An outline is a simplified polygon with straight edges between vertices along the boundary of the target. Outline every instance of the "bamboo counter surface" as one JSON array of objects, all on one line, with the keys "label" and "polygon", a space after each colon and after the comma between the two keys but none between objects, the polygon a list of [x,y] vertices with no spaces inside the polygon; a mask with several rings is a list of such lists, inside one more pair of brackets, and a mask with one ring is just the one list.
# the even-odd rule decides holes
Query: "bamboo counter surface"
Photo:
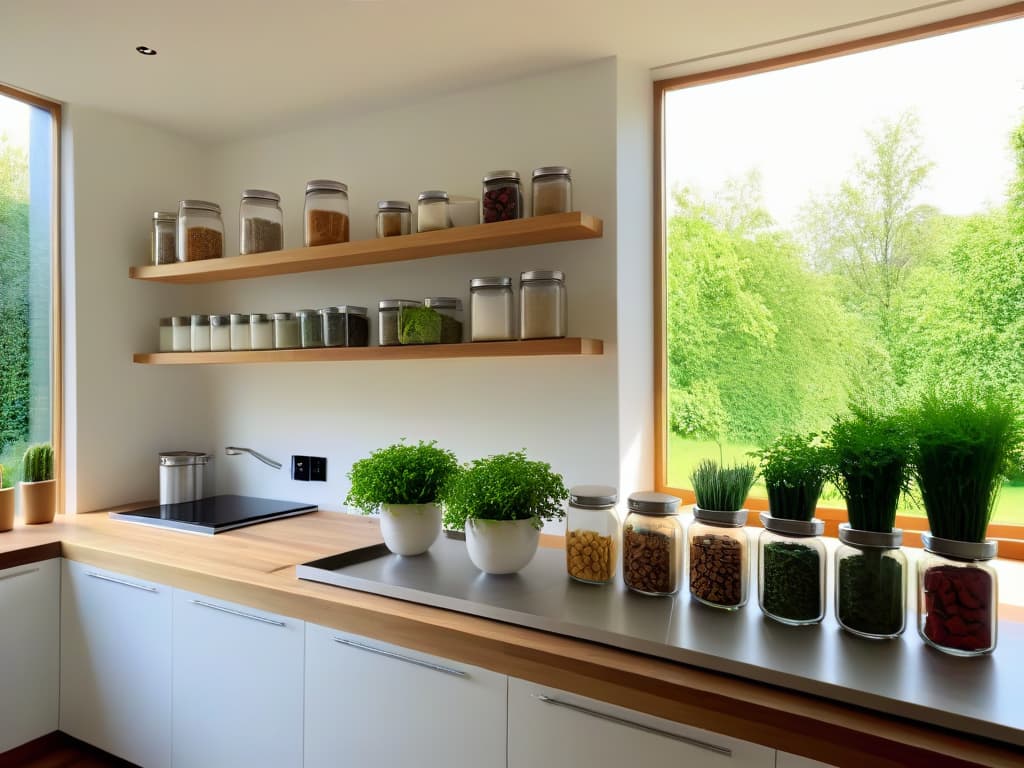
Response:
[{"label": "bamboo counter surface", "polygon": [[[1024,766],[1024,751],[1009,744],[993,742],[750,681],[595,644],[420,605],[296,579],[295,565],[381,541],[375,520],[327,512],[320,512],[205,537],[111,520],[104,514],[81,515],[49,525],[19,528],[0,535],[0,569],[58,556],[289,616],[455,660],[742,739],[839,765],[874,766],[952,765]],[[971,660],[965,660],[965,683],[969,678]]]}]

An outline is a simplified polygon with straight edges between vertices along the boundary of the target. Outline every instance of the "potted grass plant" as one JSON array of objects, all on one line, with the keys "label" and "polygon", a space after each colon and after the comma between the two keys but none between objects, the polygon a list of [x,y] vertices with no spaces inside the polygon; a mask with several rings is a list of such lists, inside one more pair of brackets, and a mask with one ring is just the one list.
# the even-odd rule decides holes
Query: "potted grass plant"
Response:
[{"label": "potted grass plant", "polygon": [[902,531],[894,527],[899,500],[908,487],[911,451],[906,414],[853,406],[849,415],[836,418],[827,436],[832,481],[845,499],[849,522],[839,525],[839,538],[842,544],[836,551],[836,615],[841,626],[855,635],[876,639],[894,638],[903,633],[905,625],[907,559],[901,549]]},{"label": "potted grass plant", "polygon": [[758,549],[759,603],[765,615],[784,624],[801,625],[820,623],[824,617],[827,551],[820,538],[824,530],[824,522],[815,518],[817,503],[829,474],[829,456],[817,434],[787,434],[755,454],[760,460],[760,472],[767,489],[770,511],[759,514],[764,530],[760,533]]},{"label": "potted grass plant", "polygon": [[688,532],[691,595],[703,604],[732,611],[743,606],[747,600],[749,578],[747,537],[744,528],[749,514],[744,505],[757,474],[756,466],[751,463],[740,463],[730,466],[722,465],[707,458],[697,465],[690,477],[697,504],[693,509],[694,521]]},{"label": "potted grass plant", "polygon": [[49,442],[28,447],[22,461],[22,481],[19,485],[22,514],[27,525],[51,523],[56,511],[56,491],[53,473],[53,450]]},{"label": "potted grass plant", "polygon": [[400,555],[409,556],[423,554],[434,542],[441,531],[441,513],[437,503],[440,488],[458,468],[456,457],[449,451],[437,447],[436,442],[420,442],[414,445],[402,442],[372,452],[369,457],[356,461],[348,475],[352,485],[344,502],[368,515],[379,511],[381,533],[389,550]]},{"label": "potted grass plant", "polygon": [[0,464],[0,532],[9,531],[13,529],[15,511],[12,467],[6,467]]},{"label": "potted grass plant", "polygon": [[929,522],[930,531],[921,535],[925,553],[918,565],[919,603],[919,632],[925,643],[952,655],[971,656],[989,653],[996,647],[997,613],[997,582],[995,570],[988,564],[997,554],[997,541],[987,539],[987,530],[1004,480],[1019,462],[1019,453],[1024,442],[1020,411],[1011,399],[991,392],[925,394],[912,418],[915,443],[914,474]]},{"label": "potted grass plant", "polygon": [[533,559],[538,547],[540,530],[544,521],[564,518],[562,505],[569,495],[562,478],[547,463],[529,460],[523,450],[475,460],[450,478],[443,491],[444,518],[447,528],[465,531],[468,554],[476,567],[488,574],[506,574],[518,572]]}]

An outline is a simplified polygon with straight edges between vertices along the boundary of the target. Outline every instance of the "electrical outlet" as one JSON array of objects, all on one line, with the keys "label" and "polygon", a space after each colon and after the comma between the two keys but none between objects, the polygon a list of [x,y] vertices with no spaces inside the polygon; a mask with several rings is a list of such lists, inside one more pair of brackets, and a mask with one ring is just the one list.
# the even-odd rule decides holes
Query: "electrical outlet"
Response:
[{"label": "electrical outlet", "polygon": [[314,457],[309,457],[309,480],[314,481],[326,482],[327,478],[327,459],[324,457]]},{"label": "electrical outlet", "polygon": [[292,455],[292,479],[298,481],[310,481],[310,460],[308,456],[304,456]]}]

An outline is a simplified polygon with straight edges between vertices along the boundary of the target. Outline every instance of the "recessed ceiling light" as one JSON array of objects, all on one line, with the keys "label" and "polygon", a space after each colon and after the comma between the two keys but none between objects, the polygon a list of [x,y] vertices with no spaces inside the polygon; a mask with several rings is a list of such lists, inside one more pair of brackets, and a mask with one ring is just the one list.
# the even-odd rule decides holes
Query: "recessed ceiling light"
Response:
[{"label": "recessed ceiling light", "polygon": [[147,46],[141,45],[136,47],[136,51],[143,55],[148,56],[155,56],[157,53],[156,49],[151,48]]}]

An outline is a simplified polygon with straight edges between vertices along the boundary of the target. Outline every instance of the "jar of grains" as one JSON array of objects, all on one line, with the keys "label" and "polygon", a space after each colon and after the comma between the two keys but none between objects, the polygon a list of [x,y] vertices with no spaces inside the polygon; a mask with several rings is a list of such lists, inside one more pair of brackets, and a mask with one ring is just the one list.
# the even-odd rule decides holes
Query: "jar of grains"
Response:
[{"label": "jar of grains", "polygon": [[522,273],[520,285],[520,339],[564,338],[567,334],[567,299],[564,273],[557,270],[537,270]]},{"label": "jar of grains", "polygon": [[172,351],[177,352],[191,352],[191,316],[185,316],[175,316],[171,317],[172,332]]},{"label": "jar of grains", "polygon": [[255,313],[250,315],[250,341],[252,350],[266,350],[274,348],[274,323],[268,314],[260,313]]},{"label": "jar of grains", "polygon": [[424,299],[424,305],[437,311],[441,317],[441,330],[440,343],[445,344],[461,343],[463,339],[463,324],[462,320],[463,308],[461,299],[452,297],[432,297]]},{"label": "jar of grains", "polygon": [[404,201],[379,201],[376,224],[378,238],[407,235],[411,232],[411,204]]},{"label": "jar of grains", "polygon": [[247,254],[281,250],[283,246],[283,213],[280,207],[280,196],[272,191],[253,189],[247,189],[242,194],[239,211],[240,254]]},{"label": "jar of grains", "polygon": [[842,628],[858,636],[876,639],[888,639],[900,636],[905,628],[907,568],[907,559],[902,550],[902,529],[892,529],[889,533],[854,529],[846,522],[839,526],[840,545],[835,552],[835,607],[837,620]]},{"label": "jar of grains", "polygon": [[787,625],[803,625],[821,623],[825,613],[826,571],[827,550],[820,537],[824,531],[824,523],[818,519],[806,520],[779,518],[763,511],[758,517],[764,527],[758,538],[758,593],[760,609],[770,618]]},{"label": "jar of grains", "polygon": [[224,230],[220,207],[215,203],[198,200],[181,200],[179,204],[177,223],[177,261],[188,262],[222,257],[224,249]]},{"label": "jar of grains", "polygon": [[568,574],[575,580],[587,583],[604,584],[611,582],[615,578],[620,536],[620,523],[615,507],[617,500],[617,490],[612,486],[584,485],[571,487],[566,526],[566,559]]},{"label": "jar of grains", "polygon": [[316,348],[324,346],[322,330],[322,316],[318,310],[308,309],[303,309],[296,312],[299,324],[300,344],[302,348]]},{"label": "jar of grains", "polygon": [[173,263],[177,260],[176,245],[176,232],[177,214],[173,212],[165,212],[155,211],[152,218],[151,245],[151,260],[154,265]]},{"label": "jar of grains", "polygon": [[322,325],[323,342],[325,347],[368,347],[368,328],[367,307],[344,305],[335,307],[327,307],[320,310]]},{"label": "jar of grains", "polygon": [[210,328],[211,342],[210,347],[211,351],[228,351],[231,349],[230,340],[230,316],[224,314],[210,315]]},{"label": "jar of grains", "polygon": [[210,319],[209,315],[199,314],[193,314],[191,317],[191,334],[190,341],[191,351],[196,352],[205,352],[210,351],[211,346]]},{"label": "jar of grains", "polygon": [[513,303],[512,280],[508,276],[472,278],[471,282],[471,340],[475,342],[480,341],[492,341],[511,340],[516,338],[513,319]]},{"label": "jar of grains", "polygon": [[348,188],[346,184],[330,180],[312,180],[307,183],[305,194],[304,227],[304,243],[308,247],[349,241],[349,207]]},{"label": "jar of grains", "polygon": [[418,199],[417,232],[424,232],[450,228],[452,224],[449,209],[449,197],[447,192],[438,190],[429,190],[419,194]]},{"label": "jar of grains", "polygon": [[378,321],[379,341],[379,346],[394,346],[400,344],[399,331],[399,310],[403,307],[417,307],[422,306],[420,302],[408,300],[394,299],[380,301],[378,305],[379,311]]},{"label": "jar of grains", "polygon": [[483,177],[481,207],[481,218],[484,223],[488,223],[523,218],[523,200],[519,173],[513,170],[492,171]]},{"label": "jar of grains", "polygon": [[696,599],[709,606],[731,610],[741,608],[748,599],[749,576],[748,541],[745,529],[748,513],[746,509],[735,511],[720,511],[704,510],[694,506],[694,522],[690,525],[688,534],[689,556],[690,594]]},{"label": "jar of grains", "polygon": [[273,314],[272,349],[294,349],[300,347],[300,340],[299,321],[295,313],[289,312],[279,312]]},{"label": "jar of grains", "polygon": [[241,313],[232,313],[230,316],[230,349],[233,351],[246,351],[252,349],[250,329],[250,315]]},{"label": "jar of grains", "polygon": [[639,492],[631,495],[628,500],[629,512],[623,524],[622,561],[624,583],[632,590],[644,594],[658,596],[675,594],[681,585],[684,530],[678,515],[679,498],[667,494],[655,492]]},{"label": "jar of grains", "polygon": [[158,352],[168,352],[173,351],[173,329],[171,317],[161,317],[159,323],[159,343]]},{"label": "jar of grains", "polygon": [[532,179],[532,216],[539,216],[551,214],[564,213],[572,211],[572,185],[570,169],[565,167],[543,167],[534,169]]}]

